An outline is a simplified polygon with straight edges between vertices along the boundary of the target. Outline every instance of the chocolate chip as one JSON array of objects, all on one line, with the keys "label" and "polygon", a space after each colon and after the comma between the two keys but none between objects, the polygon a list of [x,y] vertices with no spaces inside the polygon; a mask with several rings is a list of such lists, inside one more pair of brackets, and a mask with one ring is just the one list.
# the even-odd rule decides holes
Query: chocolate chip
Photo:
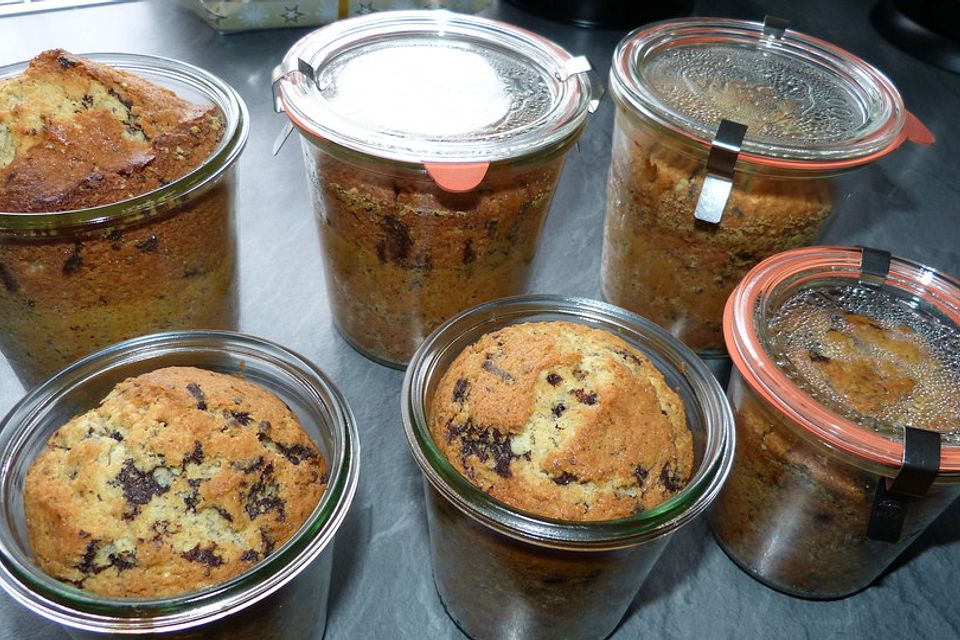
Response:
[{"label": "chocolate chip", "polygon": [[466,379],[460,377],[455,384],[453,390],[453,401],[462,404],[466,398],[468,390],[468,383]]},{"label": "chocolate chip", "polygon": [[75,67],[78,63],[65,57],[61,55],[56,58],[61,67],[65,69]]},{"label": "chocolate chip", "polygon": [[472,246],[472,239],[467,239],[464,245],[462,259],[463,264],[469,264],[475,262],[476,258],[476,254]]},{"label": "chocolate chip", "polygon": [[205,397],[197,383],[189,383],[186,388],[196,401],[198,410],[206,410],[207,408]]},{"label": "chocolate chip", "polygon": [[246,467],[241,468],[244,474],[248,474],[253,473],[260,470],[264,466],[265,462],[264,457],[259,457],[255,462],[250,465]]},{"label": "chocolate chip", "polygon": [[552,386],[557,386],[564,379],[559,375],[552,372],[547,375],[546,379],[548,383]]},{"label": "chocolate chip", "polygon": [[278,496],[279,486],[271,480],[273,466],[269,464],[264,467],[258,480],[251,488],[247,495],[244,508],[251,521],[262,515],[271,512],[277,512],[277,520],[281,522],[285,520],[285,502]]},{"label": "chocolate chip", "polygon": [[126,501],[133,505],[132,514],[125,514],[125,519],[131,519],[138,514],[141,506],[147,504],[156,496],[166,493],[170,489],[159,484],[151,472],[142,472],[135,465],[133,459],[125,459],[121,469],[114,482],[121,487]]},{"label": "chocolate chip", "polygon": [[243,552],[241,556],[241,560],[245,562],[256,562],[260,559],[260,555],[256,550],[250,549]]},{"label": "chocolate chip", "polygon": [[110,561],[110,565],[116,568],[118,572],[136,567],[136,556],[134,552],[130,551],[124,551],[117,554],[108,554],[108,560]]},{"label": "chocolate chip", "polygon": [[635,354],[628,351],[624,349],[619,349],[614,352],[621,356],[625,361],[628,360],[632,361],[636,364],[639,365],[643,364],[639,357]]},{"label": "chocolate chip", "polygon": [[81,99],[81,103],[87,108],[91,108],[94,104],[94,98],[88,94],[84,94]]},{"label": "chocolate chip", "polygon": [[573,370],[573,374],[575,379],[579,381],[583,380],[587,377],[588,373],[581,369],[578,368]]},{"label": "chocolate chip", "polygon": [[190,463],[201,464],[204,459],[204,454],[201,442],[199,441],[195,441],[193,450],[190,454],[183,456],[182,465],[184,466]]},{"label": "chocolate chip", "polygon": [[582,389],[574,389],[569,392],[575,396],[578,401],[587,405],[595,405],[599,399],[595,392],[587,393]]},{"label": "chocolate chip", "polygon": [[381,262],[394,262],[401,263],[407,258],[413,246],[413,242],[408,225],[400,222],[395,216],[387,215],[380,221],[380,227],[385,237],[377,244],[377,255]]},{"label": "chocolate chip", "polygon": [[271,537],[267,534],[265,530],[261,528],[261,537],[263,545],[263,550],[262,552],[264,557],[269,556],[273,551],[275,547],[275,543]]},{"label": "chocolate chip", "polygon": [[230,413],[233,418],[241,425],[246,426],[251,422],[251,418],[249,412],[231,411]]},{"label": "chocolate chip", "polygon": [[568,472],[562,472],[561,474],[552,478],[552,481],[557,484],[565,486],[572,482],[579,482],[579,477],[575,475]]},{"label": "chocolate chip", "polygon": [[553,407],[552,412],[555,417],[559,418],[566,411],[566,407],[563,403],[559,403]]},{"label": "chocolate chip", "polygon": [[666,489],[672,492],[676,492],[683,488],[685,483],[670,463],[667,463],[662,467],[660,475],[660,480]]},{"label": "chocolate chip", "polygon": [[202,482],[202,479],[196,478],[192,478],[187,480],[188,485],[191,487],[191,493],[182,497],[187,511],[192,512],[196,512],[196,506],[200,503],[199,487]]},{"label": "chocolate chip", "polygon": [[132,101],[125,99],[114,89],[110,89],[108,92],[111,96],[118,100],[127,110],[130,110],[132,106]]},{"label": "chocolate chip", "polygon": [[223,508],[217,507],[215,509],[220,516],[224,519],[229,522],[233,522],[233,518],[231,514]]},{"label": "chocolate chip", "polygon": [[156,235],[152,234],[145,239],[136,243],[135,245],[138,251],[143,252],[141,253],[155,252],[158,246],[158,240]]},{"label": "chocolate chip", "polygon": [[649,475],[649,470],[641,465],[637,465],[634,471],[634,475],[637,479],[638,485],[642,486]]},{"label": "chocolate chip", "polygon": [[274,443],[281,454],[294,465],[299,465],[300,461],[317,457],[317,452],[311,447],[299,444],[287,446],[280,443]]},{"label": "chocolate chip", "polygon": [[224,562],[223,558],[215,554],[216,543],[211,543],[208,547],[201,549],[199,543],[195,547],[188,551],[181,553],[181,557],[188,561],[201,563],[208,567],[214,567],[222,565]]},{"label": "chocolate chip", "polygon": [[15,293],[18,289],[18,285],[17,283],[4,265],[0,262],[0,281],[9,293]]},{"label": "chocolate chip", "polygon": [[514,382],[515,380],[514,376],[508,372],[502,369],[493,362],[493,354],[488,353],[482,365],[483,369],[497,376],[505,382]]},{"label": "chocolate chip", "polygon": [[99,573],[94,563],[94,562],[100,542],[99,540],[92,540],[87,546],[79,564],[75,566],[81,573]]},{"label": "chocolate chip", "polygon": [[486,462],[492,459],[494,464],[493,470],[502,477],[511,477],[510,466],[512,459],[519,457],[513,453],[511,446],[511,436],[502,433],[496,428],[478,428],[469,418],[466,423],[459,425],[448,424],[447,428],[448,442],[452,442],[455,438],[459,439],[461,457],[461,461],[464,467],[470,469],[467,460],[472,455],[482,462]]},{"label": "chocolate chip", "polygon": [[81,251],[82,247],[81,243],[76,243],[72,255],[65,260],[62,268],[64,275],[72,275],[78,271],[82,266],[83,264],[81,256]]},{"label": "chocolate chip", "polygon": [[124,439],[123,435],[118,431],[114,431],[109,434],[109,437],[113,439],[118,442],[122,442]]}]

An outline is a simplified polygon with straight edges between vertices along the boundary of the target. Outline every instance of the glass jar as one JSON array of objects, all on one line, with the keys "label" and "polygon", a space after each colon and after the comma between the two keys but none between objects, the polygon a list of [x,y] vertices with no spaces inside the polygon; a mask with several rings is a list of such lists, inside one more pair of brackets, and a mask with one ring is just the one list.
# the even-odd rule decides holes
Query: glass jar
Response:
[{"label": "glass jar", "polygon": [[[222,114],[224,130],[220,145],[198,168],[158,189],[121,202],[72,211],[34,213],[0,212],[0,347],[24,386],[33,386],[79,357],[118,341],[157,331],[194,328],[237,329],[239,314],[234,203],[236,180],[234,166],[247,138],[250,118],[238,93],[217,77],[185,63],[158,57],[129,54],[92,54],[86,58],[126,71],[171,90],[195,104],[216,106]],[[26,62],[1,68],[0,80],[22,74]]]},{"label": "glass jar", "polygon": [[[960,493],[960,283],[912,261],[893,257],[888,269],[868,270],[861,249],[818,247],[781,253],[759,264],[734,291],[725,310],[724,328],[734,368],[728,391],[737,423],[737,445],[732,473],[708,516],[717,540],[731,558],[749,574],[773,588],[801,597],[822,599],[843,597],[869,586]],[[919,429],[939,443],[939,454],[928,456],[927,480],[933,484],[907,493],[896,487],[914,475]],[[890,516],[897,525],[892,532],[883,529]]]},{"label": "glass jar", "polygon": [[403,367],[426,336],[443,321],[474,304],[525,291],[541,232],[566,154],[581,133],[594,95],[585,73],[590,65],[537,35],[500,22],[440,11],[387,12],[346,20],[308,34],[291,48],[277,72],[278,102],[300,133],[323,254],[327,289],[334,321],[344,338],[365,355],[386,365]]},{"label": "glass jar", "polygon": [[[359,447],[357,428],[351,410],[328,378],[309,361],[273,343],[234,332],[188,332],[155,334],[116,344],[78,361],[27,394],[0,423],[0,557],[0,584],[13,598],[36,613],[65,626],[71,637],[103,637],[107,634],[139,634],[171,638],[215,638],[224,640],[322,637],[325,626],[334,536],[349,508],[358,483]],[[248,571],[205,589],[175,596],[150,598],[123,598],[103,596],[76,589],[45,574],[33,563],[24,520],[23,486],[27,470],[50,436],[67,420],[92,408],[120,381],[165,366],[192,366],[240,376],[269,390],[287,404],[321,452],[329,469],[327,488],[312,514],[292,538]]]},{"label": "glass jar", "polygon": [[[692,352],[652,323],[616,307],[591,300],[550,296],[524,296],[495,301],[474,308],[448,321],[434,332],[415,353],[405,376],[402,394],[402,413],[408,442],[423,475],[435,583],[446,610],[461,629],[473,638],[604,638],[614,630],[674,532],[697,517],[713,501],[728,472],[734,445],[732,419],[723,392],[709,370]],[[442,375],[461,351],[482,335],[513,323],[564,320],[610,331],[646,354],[683,401],[694,444],[694,469],[689,483],[669,500],[639,514],[618,520],[575,522],[550,519],[509,507],[481,490],[458,473],[433,441],[425,413]]]},{"label": "glass jar", "polygon": [[724,303],[738,281],[759,261],[781,251],[810,244],[845,193],[841,176],[894,150],[906,139],[930,144],[933,138],[904,107],[898,91],[880,72],[850,53],[810,36],[741,20],[698,18],[659,23],[627,34],[614,53],[610,84],[616,110],[608,186],[602,262],[602,285],[606,299],[655,321],[703,355],[721,355],[724,348],[721,326]]}]

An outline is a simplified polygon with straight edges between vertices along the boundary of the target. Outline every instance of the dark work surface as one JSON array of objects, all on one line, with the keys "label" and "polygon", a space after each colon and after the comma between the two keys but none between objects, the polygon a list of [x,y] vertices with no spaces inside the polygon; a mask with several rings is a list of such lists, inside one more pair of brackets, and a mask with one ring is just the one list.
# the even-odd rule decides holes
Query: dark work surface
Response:
[{"label": "dark work surface", "polygon": [[[312,359],[336,381],[357,414],[363,449],[360,485],[350,516],[337,538],[327,638],[462,638],[444,611],[432,583],[420,473],[408,452],[399,417],[400,372],[376,365],[352,350],[335,332],[328,310],[319,251],[298,143],[293,137],[275,158],[269,149],[285,118],[271,111],[270,70],[305,29],[278,30],[221,36],[173,2],[159,1],[0,18],[0,65],[25,60],[44,48],[61,46],[75,52],[118,51],[166,55],[199,65],[224,78],[243,94],[252,116],[251,138],[240,164],[240,221],[243,330],[281,343]],[[720,550],[701,521],[678,532],[613,638],[919,637],[943,639],[959,636],[960,506],[955,504],[876,584],[860,594],[835,602],[811,602],[780,595],[745,576]],[[930,265],[960,277],[960,127],[954,123],[960,106],[960,77],[909,57],[884,41],[868,22],[872,2],[720,0],[698,3],[697,13],[759,19],[768,13],[791,19],[793,28],[829,40],[865,58],[889,75],[902,93],[907,105],[939,138],[935,147],[906,146],[856,175],[855,185],[835,222],[825,232],[822,243],[871,245]],[[599,271],[604,193],[614,106],[606,99],[568,160],[544,233],[532,288],[537,291],[600,298]],[[518,24],[550,37],[572,52],[588,55],[605,79],[612,50],[625,31],[587,30],[531,16],[515,6],[495,3],[484,14]],[[0,593],[0,638],[62,638],[59,628],[34,616]],[[5,413],[24,392],[0,356],[0,413]]]}]

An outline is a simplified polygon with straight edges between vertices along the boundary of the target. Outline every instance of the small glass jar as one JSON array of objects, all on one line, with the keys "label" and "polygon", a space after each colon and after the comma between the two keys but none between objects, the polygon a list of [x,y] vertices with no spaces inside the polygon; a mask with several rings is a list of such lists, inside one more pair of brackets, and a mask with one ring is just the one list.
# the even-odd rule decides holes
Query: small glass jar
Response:
[{"label": "small glass jar", "polygon": [[[460,628],[472,638],[605,638],[615,629],[674,532],[697,517],[714,499],[728,473],[734,446],[732,416],[722,390],[705,365],[692,352],[651,322],[605,303],[585,299],[538,295],[510,298],[481,305],[455,317],[436,330],[415,353],[405,376],[402,395],[402,412],[407,440],[423,473],[434,578],[445,608]],[[484,334],[517,322],[567,320],[610,331],[645,353],[682,399],[694,444],[694,469],[689,483],[669,500],[640,514],[618,520],[578,522],[556,520],[517,510],[497,501],[458,473],[434,443],[425,413],[443,373],[462,350]]]},{"label": "small glass jar", "polygon": [[300,133],[323,254],[328,294],[334,321],[344,338],[365,355],[388,366],[404,367],[416,348],[437,325],[470,306],[525,291],[542,229],[566,154],[583,130],[588,110],[594,105],[592,87],[584,74],[590,66],[544,38],[504,23],[440,11],[388,12],[342,21],[309,34],[291,48],[277,72],[278,102]]},{"label": "small glass jar", "polygon": [[[238,93],[219,78],[183,62],[153,56],[110,53],[85,56],[89,59],[126,71],[173,91],[193,104],[217,106],[223,117],[223,138],[213,153],[198,168],[158,189],[120,202],[80,210],[36,213],[0,212],[0,348],[23,384],[29,388],[80,357],[118,341],[153,332],[180,329],[237,329],[239,315],[236,248],[235,207],[236,178],[234,167],[247,138],[250,118]],[[0,80],[22,74],[27,62],[0,68]]]},{"label": "small glass jar", "polygon": [[[334,536],[346,515],[357,487],[359,468],[359,443],[356,423],[349,406],[325,374],[304,358],[273,343],[238,333],[189,331],[155,334],[116,344],[80,360],[28,393],[10,412],[0,425],[0,585],[17,601],[45,618],[63,624],[70,635],[77,638],[102,637],[108,634],[140,634],[170,638],[213,638],[225,640],[322,637],[325,626]],[[45,575],[32,561],[24,517],[23,486],[27,470],[54,431],[72,417],[90,409],[120,381],[165,366],[193,366],[238,376],[266,388],[288,405],[325,458],[329,471],[328,486],[312,514],[291,539],[249,570],[217,585],[181,595],[151,598],[116,598],[85,592]]]},{"label": "small glass jar", "polygon": [[907,138],[931,144],[933,138],[904,107],[897,89],[877,70],[843,49],[809,36],[740,20],[697,18],[659,23],[627,34],[614,53],[610,82],[616,110],[608,186],[602,262],[602,284],[606,299],[655,321],[702,355],[722,355],[724,346],[721,324],[724,303],[736,284],[759,261],[781,251],[810,244],[845,193],[843,175],[894,150]]},{"label": "small glass jar", "polygon": [[[818,247],[793,250],[770,258],[754,268],[732,294],[725,311],[724,328],[734,368],[728,390],[737,423],[736,455],[731,476],[711,510],[708,518],[718,542],[739,566],[766,585],[793,595],[818,599],[838,598],[857,592],[872,583],[960,493],[960,283],[915,262],[893,257],[887,274],[865,269],[861,249]],[[939,432],[940,454],[928,471],[932,485],[904,498],[897,489],[917,453],[908,454],[906,427]],[[901,514],[892,536],[881,528],[892,508]]]}]

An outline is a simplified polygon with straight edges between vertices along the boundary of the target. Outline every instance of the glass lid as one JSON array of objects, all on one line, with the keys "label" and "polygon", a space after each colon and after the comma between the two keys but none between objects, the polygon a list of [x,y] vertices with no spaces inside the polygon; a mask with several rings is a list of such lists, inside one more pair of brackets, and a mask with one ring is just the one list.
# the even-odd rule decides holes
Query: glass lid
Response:
[{"label": "glass lid", "polygon": [[722,119],[735,121],[747,126],[742,155],[758,158],[806,162],[866,162],[900,145],[908,118],[898,91],[882,73],[851,53],[816,38],[788,30],[765,29],[763,24],[747,21],[705,18],[666,22],[634,31],[621,42],[614,54],[610,86],[616,96],[655,121],[687,137],[709,145]]},{"label": "glass lid", "polygon": [[[941,471],[960,472],[960,283],[919,264],[870,250],[817,247],[787,252],[764,261],[748,275],[730,298],[724,325],[732,358],[747,381],[785,414],[832,445],[876,462],[896,465],[902,459],[904,427],[939,432],[943,450]],[[865,267],[867,256],[879,255],[888,267],[873,274]]]},{"label": "glass lid", "polygon": [[291,48],[284,58],[278,90],[284,109],[302,132],[378,157],[411,162],[485,162],[513,158],[563,143],[580,131],[593,95],[582,61],[558,46],[534,34],[500,22],[442,11],[402,11],[380,13],[338,22],[308,34]]}]

